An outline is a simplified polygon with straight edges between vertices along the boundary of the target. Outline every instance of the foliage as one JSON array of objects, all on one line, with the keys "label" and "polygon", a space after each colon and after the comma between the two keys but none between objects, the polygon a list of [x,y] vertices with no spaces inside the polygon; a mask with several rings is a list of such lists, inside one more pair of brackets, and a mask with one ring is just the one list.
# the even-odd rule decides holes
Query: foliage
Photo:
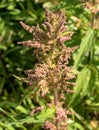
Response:
[{"label": "foliage", "polygon": [[[72,116],[70,120],[68,120],[68,130],[78,130],[76,129],[83,130],[87,129],[89,130],[93,129],[98,130],[99,126],[99,65],[99,25],[98,21],[99,17],[99,4],[98,0],[81,0],[83,1],[77,0],[73,1],[67,0],[55,0],[57,1],[49,0],[50,1],[42,0],[15,0],[17,1],[11,0],[1,0],[0,3],[0,64],[0,123],[0,130],[6,129],[7,130],[15,130],[19,129],[28,130],[37,130],[41,129],[42,124],[48,119],[52,119],[55,114],[55,107],[48,108],[46,104],[45,100],[36,95],[30,86],[22,82],[22,78],[25,77],[24,71],[28,69],[34,68],[34,66],[38,61],[36,57],[32,55],[33,49],[29,49],[25,47],[17,45],[17,41],[22,41],[32,39],[32,35],[23,30],[19,23],[20,20],[23,21],[29,25],[36,25],[43,22],[45,17],[45,13],[44,8],[49,8],[52,10],[61,10],[65,12],[67,19],[67,26],[70,31],[74,32],[73,36],[72,36],[71,40],[65,42],[67,47],[71,47],[78,46],[77,51],[73,54],[72,58],[69,63],[70,66],[75,65],[73,70],[77,77],[77,79],[72,81],[77,83],[74,88],[74,92],[73,96],[67,94],[66,104],[72,112]],[[44,108],[42,112],[36,112],[33,116],[30,114],[33,108],[42,107]],[[54,99],[51,93],[50,95],[50,99]],[[46,101],[50,101],[49,100],[46,96]]]}]

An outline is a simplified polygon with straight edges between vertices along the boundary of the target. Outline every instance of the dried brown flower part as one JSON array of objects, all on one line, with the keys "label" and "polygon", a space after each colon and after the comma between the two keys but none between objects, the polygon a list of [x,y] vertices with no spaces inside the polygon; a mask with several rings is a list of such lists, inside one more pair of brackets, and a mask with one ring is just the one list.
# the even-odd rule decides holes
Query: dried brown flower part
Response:
[{"label": "dried brown flower part", "polygon": [[44,109],[41,107],[36,107],[38,108],[33,108],[30,114],[32,117],[36,112],[40,112]]},{"label": "dried brown flower part", "polygon": [[57,108],[56,113],[56,120],[59,121],[60,119],[64,121],[66,120],[67,116],[64,109],[62,108]]},{"label": "dried brown flower part", "polygon": [[68,62],[68,61],[71,57],[71,55],[76,48],[77,47],[70,48],[65,46],[64,43],[66,41],[70,39],[72,35],[72,33],[68,32],[68,31],[65,25],[66,23],[66,18],[64,12],[60,11],[56,12],[50,12],[47,8],[46,11],[46,19],[44,23],[41,25],[45,28],[43,29],[44,30],[40,29],[39,25],[30,27],[22,22],[21,23],[22,26],[31,33],[33,33],[33,40],[32,40],[21,42],[24,45],[35,48],[35,52],[34,53],[37,57],[39,61],[38,65],[37,63],[34,70],[28,70],[27,73],[28,77],[27,79],[29,83],[29,84],[33,86],[33,88],[38,87],[38,93],[42,95],[44,97],[45,94],[49,92],[49,90],[53,90],[53,87],[57,87],[57,90],[61,93],[62,93],[61,90],[62,90],[70,92],[72,91],[67,90],[67,87],[74,84],[72,82],[68,82],[73,78],[75,78],[74,74],[72,72],[72,67],[67,66]]},{"label": "dried brown flower part", "polygon": [[85,4],[88,9],[93,13],[95,14],[99,12],[99,8],[98,8],[97,4],[94,4],[94,5],[89,2],[86,2]]},{"label": "dried brown flower part", "polygon": [[[31,33],[33,33],[33,40],[25,41],[21,42],[17,42],[20,44],[26,45],[26,46],[35,48],[35,53],[37,57],[37,58],[41,60],[41,58],[46,58],[48,54],[48,52],[53,51],[54,51],[53,54],[54,56],[57,53],[59,53],[64,45],[63,43],[71,38],[72,33],[69,33],[65,25],[66,23],[65,15],[62,11],[54,12],[55,13],[48,11],[50,10],[46,9],[46,19],[44,23],[42,25],[44,29],[45,30],[40,29],[39,25],[38,24],[35,28],[34,26],[31,27],[23,23],[22,21],[20,22],[23,27]],[[62,44],[61,46],[59,45]]]},{"label": "dried brown flower part", "polygon": [[[65,129],[67,125],[64,120],[67,120],[67,115],[66,110],[68,110],[67,106],[64,110],[62,107],[65,102],[66,93],[72,93],[72,90],[68,88],[70,87],[68,86],[75,86],[74,82],[71,82],[71,80],[76,77],[75,76],[72,71],[72,66],[68,65],[70,58],[71,60],[71,54],[78,48],[76,47],[67,47],[63,44],[68,40],[70,40],[73,33],[68,31],[67,27],[66,26],[66,17],[64,12],[60,11],[56,11],[52,12],[47,9],[46,10],[46,19],[42,26],[42,30],[39,25],[30,27],[22,22],[21,23],[22,26],[31,33],[33,34],[33,39],[31,40],[20,42],[18,43],[30,47],[35,48],[34,53],[38,60],[38,64],[37,62],[33,70],[27,70],[26,73],[28,77],[26,79],[31,86],[35,89],[37,90],[37,94],[42,97],[44,98],[49,93],[53,94],[54,98],[54,100],[50,102],[56,106],[56,118],[53,123],[46,121],[44,125],[46,129],[55,130],[57,130],[57,126],[58,127],[60,127],[58,130],[65,130]],[[35,108],[32,112],[33,115],[36,111]],[[58,125],[54,122],[57,122],[58,120]]]},{"label": "dried brown flower part", "polygon": [[51,123],[53,122],[48,121],[47,120],[43,126],[44,129],[49,130],[57,130],[55,124]]}]

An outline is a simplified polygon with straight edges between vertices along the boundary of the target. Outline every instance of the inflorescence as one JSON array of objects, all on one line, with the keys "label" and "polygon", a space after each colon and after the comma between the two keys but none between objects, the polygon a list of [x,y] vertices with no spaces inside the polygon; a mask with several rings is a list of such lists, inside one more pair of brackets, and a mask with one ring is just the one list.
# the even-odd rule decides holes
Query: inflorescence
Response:
[{"label": "inflorescence", "polygon": [[41,27],[38,24],[36,27],[34,26],[31,27],[25,24],[21,21],[20,24],[33,35],[33,39],[31,40],[20,42],[18,43],[24,45],[30,48],[34,48],[34,54],[39,62],[35,65],[34,69],[28,70],[26,71],[27,77],[26,79],[29,84],[30,85],[35,89],[37,90],[37,94],[42,97],[44,98],[47,94],[53,94],[54,98],[54,100],[50,102],[55,106],[56,110],[56,116],[54,121],[52,122],[46,121],[44,126],[42,126],[46,129],[55,130],[65,130],[67,124],[63,125],[67,118],[67,115],[71,113],[68,109],[66,104],[64,109],[63,107],[66,96],[66,93],[70,93],[74,92],[68,87],[71,86],[75,86],[74,82],[70,82],[72,81],[70,80],[75,78],[75,76],[72,71],[72,66],[68,65],[70,58],[71,60],[71,55],[75,50],[78,47],[66,47],[64,43],[68,40],[70,40],[73,33],[69,32],[66,26],[66,17],[64,12],[60,11],[54,11],[52,12],[47,9],[46,10],[46,19],[44,23],[43,23]]}]

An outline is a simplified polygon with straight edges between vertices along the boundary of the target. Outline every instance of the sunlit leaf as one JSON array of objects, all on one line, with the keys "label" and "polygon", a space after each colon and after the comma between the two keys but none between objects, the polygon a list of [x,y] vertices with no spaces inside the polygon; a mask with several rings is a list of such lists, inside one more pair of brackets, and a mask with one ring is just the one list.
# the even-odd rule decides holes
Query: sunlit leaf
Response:
[{"label": "sunlit leaf", "polygon": [[82,60],[86,54],[87,53],[90,51],[93,45],[94,35],[94,30],[90,29],[91,30],[88,30],[86,34],[82,39],[80,46],[78,50],[74,55],[74,68],[77,69],[80,64],[81,64]]},{"label": "sunlit leaf", "polygon": [[3,130],[2,126],[1,128],[0,126],[0,130]]},{"label": "sunlit leaf", "polygon": [[20,111],[21,113],[28,114],[28,110],[22,106],[20,104],[19,107],[18,105],[16,109]]},{"label": "sunlit leaf", "polygon": [[[86,128],[88,128],[88,130],[93,130],[88,121],[87,121],[83,117],[74,111],[72,108],[71,110],[75,115],[84,124],[84,126],[86,126]],[[74,122],[78,124],[77,122]],[[78,125],[77,125],[78,126]],[[80,126],[81,126],[81,125]],[[82,127],[81,127],[82,128]],[[79,130],[80,130],[80,129]]]},{"label": "sunlit leaf", "polygon": [[2,122],[0,122],[0,126],[5,129],[8,130],[15,130],[15,128],[8,124],[6,124]]},{"label": "sunlit leaf", "polygon": [[84,129],[81,125],[80,123],[74,122],[71,124],[70,125],[68,128],[68,130],[84,130]]},{"label": "sunlit leaf", "polygon": [[76,82],[75,91],[73,96],[70,102],[70,105],[73,106],[77,105],[77,103],[81,101],[82,98],[83,100],[83,97],[91,93],[93,89],[94,91],[95,87],[95,82],[96,82],[98,77],[97,76],[98,74],[95,68],[91,66],[85,66],[82,70],[78,75],[77,81]]},{"label": "sunlit leaf", "polygon": [[17,122],[13,122],[12,124],[16,125],[19,124],[17,125],[21,124],[22,125],[24,123],[35,123],[33,124],[38,123],[44,123],[44,121],[48,119],[53,117],[55,114],[55,108],[53,107],[54,108],[50,108],[44,109],[41,113],[37,114],[33,115],[35,116],[27,116],[26,118],[18,120]]}]

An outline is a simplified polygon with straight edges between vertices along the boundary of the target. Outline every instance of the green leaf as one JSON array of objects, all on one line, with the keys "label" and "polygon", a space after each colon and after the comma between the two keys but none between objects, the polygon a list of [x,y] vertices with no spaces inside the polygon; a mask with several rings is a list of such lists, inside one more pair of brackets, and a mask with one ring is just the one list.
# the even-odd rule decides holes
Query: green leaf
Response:
[{"label": "green leaf", "polygon": [[92,47],[93,43],[94,35],[94,30],[90,29],[91,30],[88,30],[87,34],[83,37],[79,48],[78,50],[74,55],[74,68],[77,69],[83,58],[87,52],[89,52]]},{"label": "green leaf", "polygon": [[12,10],[9,12],[9,14],[14,15],[18,15],[20,12],[20,10],[16,9]]},{"label": "green leaf", "polygon": [[33,116],[27,116],[26,118],[19,120],[16,122],[10,123],[17,126],[18,124],[18,126],[23,124],[26,123],[34,123],[32,124],[39,123],[44,123],[45,121],[46,120],[53,117],[55,114],[55,108],[53,107],[54,108],[50,108],[44,109],[39,115],[38,113]]},{"label": "green leaf", "polygon": [[0,3],[0,8],[5,8],[8,4],[6,1],[2,0]]},{"label": "green leaf", "polygon": [[9,117],[12,121],[16,121],[16,120],[11,114],[4,110],[0,107],[0,112],[4,113],[5,115]]},{"label": "green leaf", "polygon": [[49,118],[52,118],[53,117],[55,112],[55,108],[49,108],[41,112],[41,114],[37,116],[37,119],[41,121],[39,122],[42,122]]},{"label": "green leaf", "polygon": [[2,126],[1,128],[0,126],[0,130],[3,130]]},{"label": "green leaf", "polygon": [[[13,126],[18,129],[24,130],[27,130],[26,126],[25,128],[24,125],[17,124]],[[16,130],[17,129],[15,129],[15,130]]]},{"label": "green leaf", "polygon": [[74,122],[71,124],[70,125],[68,128],[68,130],[84,130],[84,129],[81,125],[80,123]]},{"label": "green leaf", "polygon": [[90,110],[93,111],[91,110],[98,111],[99,111],[99,103],[93,103],[91,104],[87,104],[86,109]]},{"label": "green leaf", "polygon": [[20,111],[21,113],[28,114],[28,110],[22,106],[20,104],[19,107],[18,105],[16,109]]},{"label": "green leaf", "polygon": [[10,124],[6,124],[2,122],[0,122],[0,126],[3,128],[6,128],[6,130],[15,130]]},{"label": "green leaf", "polygon": [[32,99],[29,97],[26,98],[28,104],[32,110],[34,108],[34,104],[32,103]]},{"label": "green leaf", "polygon": [[79,75],[78,73],[78,77],[76,82],[75,91],[73,96],[70,102],[70,106],[74,106],[78,104],[82,99],[83,97],[87,95],[88,97],[88,93],[89,95],[92,91],[93,90],[95,89],[95,84],[98,79],[98,74],[95,68],[91,66],[85,66],[80,73]]},{"label": "green leaf", "polygon": [[46,8],[52,7],[54,5],[50,2],[47,2],[43,4],[43,7]]},{"label": "green leaf", "polygon": [[[83,118],[82,116],[77,113],[72,109],[71,110],[72,112],[77,118],[78,119],[84,124],[84,127],[85,125],[87,129],[88,127],[88,130],[93,130],[88,121]],[[77,127],[78,125],[77,124],[79,123],[75,122],[76,124]],[[77,128],[80,128],[79,130],[81,130],[81,128],[80,126]]]}]

